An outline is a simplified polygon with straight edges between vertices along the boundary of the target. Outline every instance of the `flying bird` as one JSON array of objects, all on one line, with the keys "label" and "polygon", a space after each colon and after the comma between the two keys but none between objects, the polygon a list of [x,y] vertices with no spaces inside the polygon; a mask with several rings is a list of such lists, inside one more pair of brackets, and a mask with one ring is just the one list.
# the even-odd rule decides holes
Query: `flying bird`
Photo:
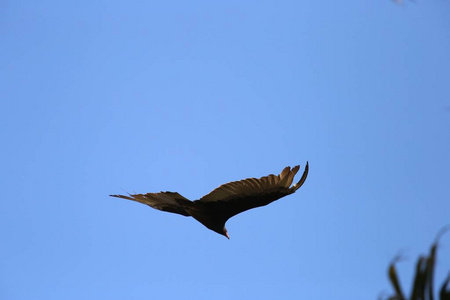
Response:
[{"label": "flying bird", "polygon": [[292,168],[288,167],[284,168],[278,176],[272,174],[258,179],[252,178],[227,183],[220,186],[198,200],[192,201],[175,192],[167,192],[140,194],[118,195],[109,195],[111,196],[136,201],[150,206],[156,209],[168,212],[175,213],[185,216],[191,216],[209,229],[223,235],[229,239],[229,237],[225,224],[228,219],[240,213],[250,209],[266,205],[285,196],[295,193],[304,183],[308,174],[309,166],[307,161],[304,172],[299,181],[291,186],[294,178],[301,166],[296,166]]}]

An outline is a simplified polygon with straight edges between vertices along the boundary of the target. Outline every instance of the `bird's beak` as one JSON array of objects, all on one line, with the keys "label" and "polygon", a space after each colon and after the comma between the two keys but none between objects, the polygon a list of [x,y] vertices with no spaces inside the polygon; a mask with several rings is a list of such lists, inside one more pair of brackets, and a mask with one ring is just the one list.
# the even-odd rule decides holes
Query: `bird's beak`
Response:
[{"label": "bird's beak", "polygon": [[228,232],[225,232],[225,235],[229,240],[230,238],[228,234]]}]

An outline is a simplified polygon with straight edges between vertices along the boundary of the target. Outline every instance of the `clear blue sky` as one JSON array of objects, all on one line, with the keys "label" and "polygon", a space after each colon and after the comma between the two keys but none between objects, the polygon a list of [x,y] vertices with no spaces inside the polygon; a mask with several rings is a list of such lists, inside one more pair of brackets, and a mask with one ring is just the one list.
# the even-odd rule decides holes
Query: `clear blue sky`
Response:
[{"label": "clear blue sky", "polygon": [[[375,299],[382,291],[391,292],[385,272],[391,259],[401,250],[408,259],[399,265],[403,281],[409,287],[416,255],[427,251],[437,231],[450,222],[450,2],[441,0],[421,0],[398,5],[388,0],[364,1],[256,1],[0,1],[0,133],[1,139],[0,298],[10,300],[33,299],[351,299]],[[310,177],[298,192],[268,206],[243,213],[227,222],[231,241],[207,229],[192,219],[155,210],[140,204],[107,196],[114,193],[176,191],[193,201],[225,182],[280,172],[287,165],[305,164],[310,163]],[[443,236],[436,279],[441,282],[450,268],[450,237]]]}]

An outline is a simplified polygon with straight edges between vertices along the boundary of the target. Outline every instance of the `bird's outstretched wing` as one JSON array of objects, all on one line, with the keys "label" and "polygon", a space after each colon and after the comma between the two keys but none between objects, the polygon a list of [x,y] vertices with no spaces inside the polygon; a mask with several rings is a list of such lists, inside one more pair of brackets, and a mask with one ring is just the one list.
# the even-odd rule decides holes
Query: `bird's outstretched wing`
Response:
[{"label": "bird's outstretched wing", "polygon": [[258,179],[254,178],[250,178],[238,181],[232,182],[222,185],[200,199],[193,202],[200,202],[208,206],[212,213],[225,221],[233,216],[249,209],[266,205],[285,196],[293,193],[302,186],[308,174],[309,166],[307,162],[303,175],[300,180],[292,186],[293,179],[301,166],[295,166],[294,168],[286,167],[282,171],[278,176],[272,174]]},{"label": "bird's outstretched wing", "polygon": [[136,201],[150,206],[156,209],[163,211],[175,213],[186,216],[191,216],[183,207],[178,201],[191,201],[178,193],[174,192],[161,192],[159,193],[135,194],[130,194],[129,196],[119,195],[111,195],[109,196],[120,198]]}]

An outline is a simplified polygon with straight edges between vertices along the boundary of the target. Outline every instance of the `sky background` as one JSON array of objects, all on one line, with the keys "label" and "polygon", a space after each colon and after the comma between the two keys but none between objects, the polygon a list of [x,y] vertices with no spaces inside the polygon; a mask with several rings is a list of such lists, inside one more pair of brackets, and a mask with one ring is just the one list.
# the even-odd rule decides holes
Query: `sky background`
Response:
[{"label": "sky background", "polygon": [[[450,2],[442,0],[419,0],[398,5],[388,0],[262,1],[4,1],[0,1],[0,185],[1,189],[0,230],[0,299],[312,299],[376,299],[380,294],[391,292],[386,273],[389,262],[400,252],[407,258],[398,267],[408,292],[417,255],[427,252],[438,230],[450,222]],[[194,201],[225,182],[279,173],[285,166],[300,164],[303,169],[307,160],[310,165],[309,178],[297,193],[272,204],[236,216],[227,223],[231,241],[207,229],[193,219],[154,210],[139,203],[108,197],[116,193],[175,191]],[[450,235],[442,237],[436,279],[440,284],[450,269]]]}]

